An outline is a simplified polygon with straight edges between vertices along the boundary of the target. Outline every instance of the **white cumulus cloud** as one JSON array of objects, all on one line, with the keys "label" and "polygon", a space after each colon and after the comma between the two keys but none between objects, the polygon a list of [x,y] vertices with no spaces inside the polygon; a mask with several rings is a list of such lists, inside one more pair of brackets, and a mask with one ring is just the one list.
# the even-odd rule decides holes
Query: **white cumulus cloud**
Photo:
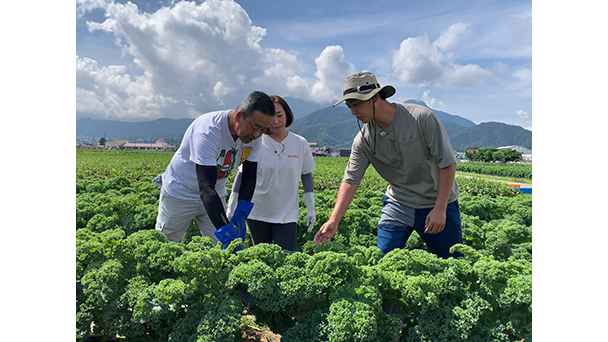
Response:
[{"label": "white cumulus cloud", "polygon": [[453,23],[447,30],[443,31],[441,36],[432,44],[443,51],[448,51],[452,49],[457,47],[460,43],[469,39],[471,34],[470,24],[464,23]]},{"label": "white cumulus cloud", "polygon": [[525,120],[529,119],[528,113],[527,112],[522,110],[518,110],[516,113],[519,118],[520,116],[520,119],[524,119]]},{"label": "white cumulus cloud", "polygon": [[77,16],[79,18],[86,14],[86,13],[98,8],[105,8],[110,4],[105,0],[76,0],[76,4]]},{"label": "white cumulus cloud", "polygon": [[430,87],[435,86],[459,87],[464,86],[474,86],[482,83],[493,74],[478,65],[472,64],[460,65],[454,62],[451,50],[458,47],[460,43],[470,38],[471,34],[470,24],[462,23],[455,23],[445,30],[437,40],[431,42],[426,34],[422,36],[408,38],[401,42],[399,49],[394,52],[392,63],[394,74],[401,82],[409,85]]},{"label": "white cumulus cloud", "polygon": [[157,118],[163,115],[162,110],[170,105],[177,103],[178,101],[169,97],[156,93],[148,74],[132,79],[130,75],[126,73],[126,67],[120,66],[99,67],[96,61],[88,58],[81,58],[77,56],[76,65],[76,96],[77,100],[76,105],[77,111],[103,115],[117,119],[125,119],[133,117],[150,118]]},{"label": "white cumulus cloud", "polygon": [[[103,104],[105,116],[117,118],[128,116],[145,109],[147,113],[139,112],[137,116],[165,116],[183,117],[192,113],[204,112],[229,103],[238,105],[245,94],[255,89],[245,89],[244,80],[249,80],[263,73],[256,65],[262,58],[262,49],[259,44],[265,33],[265,29],[253,25],[247,14],[235,1],[208,0],[200,4],[193,2],[178,2],[169,7],[163,7],[152,13],[143,12],[133,3],[108,3],[103,7],[96,1],[88,0],[79,3],[82,12],[93,7],[105,8],[106,19],[102,22],[86,22],[90,31],[102,31],[113,35],[125,54],[133,60],[143,71],[143,76],[131,77],[125,66],[105,66],[97,69],[94,61],[87,58],[79,59],[77,87],[89,91],[77,93],[77,101],[82,104],[77,110],[84,107],[84,99],[80,102],[80,95],[86,95],[90,99],[90,92],[94,93],[99,102]],[[179,103],[180,109],[160,111],[163,107]],[[194,112],[186,106],[195,106]]]},{"label": "white cumulus cloud", "polygon": [[431,108],[440,110],[445,108],[445,106],[442,102],[431,96],[430,95],[430,91],[426,89],[423,93],[422,100],[423,101]]},{"label": "white cumulus cloud", "polygon": [[273,48],[269,48],[264,50],[261,62],[264,72],[252,80],[253,84],[261,86],[269,93],[287,95],[299,94],[298,97],[308,97],[308,83],[297,74],[303,70],[297,55],[280,49]]},{"label": "white cumulus cloud", "polygon": [[349,76],[357,72],[353,64],[344,61],[344,52],[342,46],[327,46],[315,61],[317,68],[315,75],[319,80],[312,86],[311,96],[311,100],[319,103],[335,101],[339,99],[344,89],[344,80]]},{"label": "white cumulus cloud", "polygon": [[260,57],[261,49],[258,43],[265,34],[265,30],[253,25],[247,14],[237,3],[230,1],[209,0],[199,5],[193,2],[179,2],[171,7],[164,7],[153,13],[140,12],[134,3],[120,4],[114,3],[108,6],[106,13],[107,18],[103,23],[88,22],[89,30],[102,30],[113,34],[119,39],[125,50],[141,68],[151,73],[152,82],[167,95],[179,94],[183,96],[200,93],[209,94],[207,100],[212,100],[213,89],[218,82],[229,88],[237,86],[239,76],[252,76],[256,71],[254,67]]},{"label": "white cumulus cloud", "polygon": [[315,101],[319,103],[333,101],[340,97],[345,77],[356,72],[353,65],[345,61],[343,48],[339,46],[328,46],[315,58],[316,70],[313,77],[302,77],[303,68],[297,53],[275,48],[263,48],[260,43],[266,33],[265,29],[254,25],[242,7],[234,1],[208,0],[202,3],[179,1],[150,13],[144,11],[131,2],[123,4],[98,0],[78,0],[77,11],[83,14],[96,8],[104,9],[106,18],[103,22],[87,21],[88,31],[111,34],[123,53],[123,57],[132,59],[136,66],[131,68],[121,65],[99,66],[93,58],[77,57],[77,111],[94,113],[112,119],[172,117],[180,118],[214,110],[236,107],[247,93],[254,90]]}]

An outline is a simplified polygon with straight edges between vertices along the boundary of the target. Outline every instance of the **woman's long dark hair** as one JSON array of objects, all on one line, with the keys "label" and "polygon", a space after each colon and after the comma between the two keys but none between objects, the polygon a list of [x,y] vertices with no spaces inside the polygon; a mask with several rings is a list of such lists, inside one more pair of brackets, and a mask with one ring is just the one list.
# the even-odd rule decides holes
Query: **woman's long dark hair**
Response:
[{"label": "woman's long dark hair", "polygon": [[293,113],[292,112],[289,106],[285,100],[279,96],[277,95],[271,95],[270,98],[271,98],[273,102],[280,104],[283,108],[287,116],[286,121],[286,125],[284,126],[288,127],[293,123],[294,119]]}]

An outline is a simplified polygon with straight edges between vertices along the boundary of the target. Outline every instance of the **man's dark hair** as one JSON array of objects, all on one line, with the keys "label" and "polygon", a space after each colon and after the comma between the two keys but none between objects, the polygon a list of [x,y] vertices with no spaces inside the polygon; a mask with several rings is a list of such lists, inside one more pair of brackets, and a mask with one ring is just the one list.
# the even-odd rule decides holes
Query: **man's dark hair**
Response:
[{"label": "man's dark hair", "polygon": [[236,112],[241,111],[244,119],[245,118],[252,116],[255,111],[259,111],[267,115],[274,117],[275,111],[274,103],[268,95],[263,92],[259,91],[253,91],[247,95],[238,107]]}]

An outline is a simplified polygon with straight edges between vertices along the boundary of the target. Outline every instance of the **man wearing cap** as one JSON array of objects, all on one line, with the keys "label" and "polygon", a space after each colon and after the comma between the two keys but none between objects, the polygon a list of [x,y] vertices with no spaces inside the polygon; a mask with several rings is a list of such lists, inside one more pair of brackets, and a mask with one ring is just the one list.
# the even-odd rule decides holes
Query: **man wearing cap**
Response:
[{"label": "man wearing cap", "polygon": [[315,235],[314,242],[318,244],[332,238],[336,232],[340,221],[351,203],[368,166],[372,164],[376,170],[389,184],[383,199],[383,206],[378,227],[378,246],[384,255],[396,248],[403,248],[413,230],[417,231],[431,252],[443,258],[462,256],[462,253],[449,253],[450,246],[462,242],[461,223],[458,201],[458,187],[455,181],[456,161],[448,136],[436,115],[429,109],[420,105],[391,103],[385,100],[396,92],[390,84],[381,88],[374,74],[364,71],[346,78],[343,96],[334,106],[344,101],[351,111],[364,125],[353,141],[352,150],[331,217]]}]

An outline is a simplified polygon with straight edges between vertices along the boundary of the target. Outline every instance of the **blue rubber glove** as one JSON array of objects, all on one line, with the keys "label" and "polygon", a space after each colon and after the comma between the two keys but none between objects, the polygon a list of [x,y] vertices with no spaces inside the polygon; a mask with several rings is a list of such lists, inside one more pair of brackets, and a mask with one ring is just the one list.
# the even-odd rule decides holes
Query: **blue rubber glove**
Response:
[{"label": "blue rubber glove", "polygon": [[[223,250],[226,250],[232,241],[239,237],[239,236],[235,228],[234,224],[230,223],[213,232],[219,240],[223,245]],[[234,252],[242,250],[242,246],[240,245],[235,248]]]},{"label": "blue rubber glove", "polygon": [[244,242],[246,238],[247,229],[246,226],[246,220],[252,209],[254,205],[253,203],[245,200],[239,200],[236,208],[230,222],[238,227],[238,235],[242,240]]}]

